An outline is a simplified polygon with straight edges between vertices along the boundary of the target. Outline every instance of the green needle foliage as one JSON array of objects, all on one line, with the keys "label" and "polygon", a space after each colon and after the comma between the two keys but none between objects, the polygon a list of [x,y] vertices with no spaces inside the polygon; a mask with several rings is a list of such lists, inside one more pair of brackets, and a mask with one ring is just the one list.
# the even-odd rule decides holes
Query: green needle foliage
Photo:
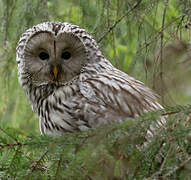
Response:
[{"label": "green needle foliage", "polygon": [[[190,92],[191,62],[190,30],[191,24],[191,0],[115,0],[96,0],[92,1],[80,0],[32,0],[0,0],[0,7],[0,133],[0,179],[88,179],[92,180],[99,179],[143,179],[147,180],[158,179],[179,179],[189,180],[191,176],[191,107],[184,104],[190,104],[191,90]],[[59,137],[40,136],[37,116],[32,112],[23,89],[19,85],[17,78],[17,70],[15,57],[17,41],[22,33],[29,28],[43,21],[58,21],[74,23],[86,29],[94,36],[105,56],[110,60],[113,65],[140,80],[153,89],[160,95],[159,101],[165,106],[165,110],[144,114],[140,117],[119,124],[107,125],[84,132],[78,132]],[[156,122],[161,116],[165,116],[167,123],[155,132],[154,137],[148,140],[146,136],[148,127]]]},{"label": "green needle foliage", "polygon": [[[68,134],[62,137],[55,137],[32,135],[25,135],[17,130],[5,127],[0,129],[0,178],[31,179],[145,179],[189,179],[191,170],[191,125],[189,115],[191,112],[191,106],[179,106],[172,108],[168,108],[162,111],[147,113],[136,119],[125,121],[120,124],[106,125],[99,128],[84,132]],[[161,115],[168,115],[166,126],[156,130],[155,135],[147,142],[145,135],[150,124],[160,118]]]}]

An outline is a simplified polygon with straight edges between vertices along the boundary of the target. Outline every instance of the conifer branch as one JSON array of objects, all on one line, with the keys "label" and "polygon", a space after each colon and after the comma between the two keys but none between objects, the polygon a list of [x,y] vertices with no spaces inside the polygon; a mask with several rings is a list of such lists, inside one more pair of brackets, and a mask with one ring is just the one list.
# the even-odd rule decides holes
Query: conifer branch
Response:
[{"label": "conifer branch", "polygon": [[28,176],[34,172],[35,171],[39,171],[37,170],[44,171],[46,170],[46,167],[43,167],[41,166],[43,161],[47,154],[48,154],[49,150],[48,149],[44,152],[43,153],[38,160],[33,161],[33,162],[30,166],[30,172]]},{"label": "conifer branch", "polygon": [[166,179],[168,178],[177,171],[184,167],[190,160],[191,162],[191,156],[189,157],[185,160],[178,166],[170,171],[161,178]]},{"label": "conifer branch", "polygon": [[127,16],[130,14],[128,13],[130,13],[139,6],[139,4],[143,1],[141,0],[140,0],[136,2],[134,6],[123,15],[116,21],[115,20],[114,24],[109,27],[105,33],[104,31],[104,33],[99,39],[97,42],[100,43],[110,31],[114,29],[116,26],[117,25]]}]

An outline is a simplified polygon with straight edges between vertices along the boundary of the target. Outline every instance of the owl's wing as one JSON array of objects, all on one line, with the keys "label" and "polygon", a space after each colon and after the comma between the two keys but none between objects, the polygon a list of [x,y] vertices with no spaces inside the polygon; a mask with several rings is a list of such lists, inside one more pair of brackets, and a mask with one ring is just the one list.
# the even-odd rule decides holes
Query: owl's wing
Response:
[{"label": "owl's wing", "polygon": [[117,110],[120,110],[132,117],[136,115],[140,115],[141,113],[158,109],[162,109],[162,106],[157,102],[156,95],[152,90],[148,88],[141,82],[116,69],[112,71],[105,73],[101,73],[95,76],[88,77],[83,79],[80,84],[80,91],[82,95],[90,101],[96,103],[109,106]]},{"label": "owl's wing", "polygon": [[[116,112],[119,112],[119,114],[123,114],[124,117],[135,117],[139,115],[144,112],[153,111],[153,110],[162,109],[163,107],[157,102],[156,95],[152,90],[148,88],[141,82],[133,78],[117,69],[114,69],[105,73],[100,73],[96,75],[86,78],[82,78],[83,80],[80,84],[80,91],[83,96],[89,101],[109,108]],[[158,122],[159,125],[164,124],[163,120]]]}]

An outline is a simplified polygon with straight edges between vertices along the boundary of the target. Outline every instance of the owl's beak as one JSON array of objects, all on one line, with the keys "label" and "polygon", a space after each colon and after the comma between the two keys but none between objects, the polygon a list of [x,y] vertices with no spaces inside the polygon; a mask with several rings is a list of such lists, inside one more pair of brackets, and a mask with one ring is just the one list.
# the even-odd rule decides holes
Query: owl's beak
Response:
[{"label": "owl's beak", "polygon": [[54,78],[57,79],[58,75],[58,69],[56,65],[55,66],[54,64],[53,69]]},{"label": "owl's beak", "polygon": [[51,68],[51,75],[53,80],[55,81],[59,79],[60,77],[61,70],[61,66],[59,65],[53,65]]}]

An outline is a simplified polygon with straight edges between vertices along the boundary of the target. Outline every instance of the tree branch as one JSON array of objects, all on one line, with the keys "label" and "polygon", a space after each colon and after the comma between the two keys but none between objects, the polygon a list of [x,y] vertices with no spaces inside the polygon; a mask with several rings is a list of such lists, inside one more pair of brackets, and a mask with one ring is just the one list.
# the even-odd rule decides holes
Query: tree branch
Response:
[{"label": "tree branch", "polygon": [[115,22],[115,23],[108,28],[106,32],[104,32],[104,33],[99,39],[97,42],[100,43],[109,32],[116,27],[117,23],[118,25],[122,20],[124,18],[131,12],[138,7],[141,2],[142,2],[142,0],[138,0],[140,1],[136,2],[136,4],[129,10],[116,21]]}]

